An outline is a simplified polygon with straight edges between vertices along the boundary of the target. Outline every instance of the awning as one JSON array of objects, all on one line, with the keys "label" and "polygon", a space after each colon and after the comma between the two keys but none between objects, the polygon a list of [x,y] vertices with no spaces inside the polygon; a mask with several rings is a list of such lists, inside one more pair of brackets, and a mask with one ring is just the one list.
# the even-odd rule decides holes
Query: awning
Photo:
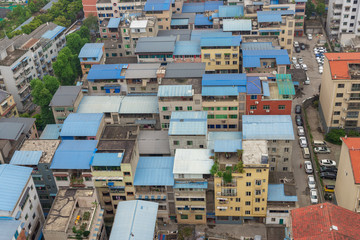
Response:
[{"label": "awning", "polygon": [[20,61],[19,63],[17,63],[14,67],[10,68],[13,70],[17,68],[21,63]]},{"label": "awning", "polygon": [[225,198],[217,198],[217,200],[224,200],[224,201],[229,199]]},{"label": "awning", "polygon": [[299,86],[299,82],[297,81],[293,81],[293,83],[295,86]]},{"label": "awning", "polygon": [[54,174],[54,177],[67,177],[70,175],[66,174]]},{"label": "awning", "polygon": [[135,124],[152,124],[152,125],[156,124],[156,120],[154,119],[136,119],[135,122]]},{"label": "awning", "polygon": [[19,210],[16,215],[15,218],[15,220],[18,220],[20,218],[21,214],[21,212],[23,211]]},{"label": "awning", "polygon": [[269,29],[265,30],[258,30],[261,32],[279,32],[282,30],[278,29]]},{"label": "awning", "polygon": [[269,97],[270,95],[270,91],[268,82],[264,81],[262,81],[263,93],[264,96]]},{"label": "awning", "polygon": [[25,62],[28,58],[29,57],[26,57],[20,61]]},{"label": "awning", "polygon": [[108,182],[108,186],[114,186],[114,182]]},{"label": "awning", "polygon": [[228,208],[226,207],[217,207],[217,209],[222,210],[226,210]]}]

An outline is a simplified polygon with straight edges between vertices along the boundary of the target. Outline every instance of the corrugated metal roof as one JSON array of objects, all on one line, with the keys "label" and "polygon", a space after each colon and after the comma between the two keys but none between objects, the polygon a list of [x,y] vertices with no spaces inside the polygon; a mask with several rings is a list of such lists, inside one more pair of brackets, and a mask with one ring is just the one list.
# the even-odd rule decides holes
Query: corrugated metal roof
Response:
[{"label": "corrugated metal roof", "polygon": [[175,111],[177,112],[172,112],[171,116],[169,129],[168,134],[171,135],[206,135],[207,133],[207,112],[203,111]]},{"label": "corrugated metal roof", "polygon": [[255,77],[252,76],[248,77],[247,78],[247,94],[260,94],[262,93],[261,82],[259,77]]},{"label": "corrugated metal roof", "polygon": [[123,153],[95,153],[93,156],[93,158],[90,164],[92,166],[120,166],[123,158]]},{"label": "corrugated metal roof", "polygon": [[39,162],[42,156],[43,151],[15,151],[15,152],[10,162],[10,164],[17,165],[38,165]]},{"label": "corrugated metal roof", "polygon": [[240,88],[237,86],[203,86],[202,89],[202,96],[238,96],[240,91]]},{"label": "corrugated metal roof", "polygon": [[237,140],[242,139],[242,132],[209,132],[208,135],[208,141],[207,148],[210,149],[214,149],[214,145],[216,140]]},{"label": "corrugated metal roof", "polygon": [[171,22],[171,26],[185,26],[183,25],[187,26],[189,23],[189,19],[184,19],[179,18],[175,19],[172,19]]},{"label": "corrugated metal roof", "polygon": [[175,44],[175,49],[173,54],[176,55],[184,56],[185,55],[201,55],[201,51],[200,42],[198,41],[177,41]]},{"label": "corrugated metal roof", "polygon": [[202,80],[202,86],[246,86],[246,74],[241,73],[243,74],[204,74]]},{"label": "corrugated metal roof", "polygon": [[119,112],[120,105],[122,100],[123,100],[124,96],[84,96],[80,103],[78,108],[77,113],[115,113]]},{"label": "corrugated metal roof", "polygon": [[252,29],[252,21],[249,19],[223,19],[223,31],[251,31]]},{"label": "corrugated metal roof", "polygon": [[208,19],[210,18],[202,14],[196,14],[195,19],[194,25],[197,26],[212,26],[213,24],[213,22]]},{"label": "corrugated metal roof", "polygon": [[175,153],[174,165],[173,172],[175,174],[210,174],[210,170],[214,162],[210,157],[212,156],[211,149],[177,149]]},{"label": "corrugated metal roof", "polygon": [[102,56],[103,52],[104,43],[86,43],[82,48],[78,56],[80,58],[99,58]]},{"label": "corrugated metal roof", "polygon": [[136,172],[134,180],[134,186],[174,186],[173,166],[174,162],[174,157],[140,157],[136,168]]},{"label": "corrugated metal roof", "polygon": [[96,150],[96,148],[98,141],[96,140],[63,140],[60,144],[54,155],[52,163],[50,169],[90,169],[90,163],[93,155]]},{"label": "corrugated metal roof", "polygon": [[181,188],[190,189],[188,188],[195,189],[207,189],[208,185],[208,183],[206,182],[185,182],[177,181],[176,183],[175,181],[174,188],[177,189]]},{"label": "corrugated metal roof", "polygon": [[215,47],[228,46],[240,46],[241,41],[241,37],[239,34],[238,36],[226,37],[202,37],[200,41],[200,46],[203,47],[210,47],[217,46]]},{"label": "corrugated metal roof", "polygon": [[75,102],[77,97],[81,91],[81,87],[79,86],[59,86],[59,87],[53,97],[49,105],[50,106],[54,107],[59,106],[73,106]]},{"label": "corrugated metal roof", "polygon": [[268,197],[267,201],[276,202],[297,202],[298,200],[297,196],[286,196],[285,193],[284,188],[284,184],[268,184]]},{"label": "corrugated metal roof", "polygon": [[264,22],[282,22],[282,15],[293,15],[296,13],[292,10],[282,10],[280,11],[258,11],[257,14],[258,21],[259,23]]},{"label": "corrugated metal roof", "polygon": [[11,216],[11,213],[14,209],[31,175],[33,168],[19,166],[6,164],[1,164],[0,167],[0,212],[2,212],[2,216]]},{"label": "corrugated metal roof", "polygon": [[241,150],[242,148],[242,141],[241,139],[238,139],[234,140],[215,140],[214,145],[214,152],[237,152],[237,150]]},{"label": "corrugated metal roof", "polygon": [[160,85],[159,87],[157,96],[160,97],[178,97],[193,96],[192,87],[192,85]]},{"label": "corrugated metal roof", "polygon": [[294,140],[294,133],[292,120],[290,115],[242,115],[243,125],[243,139],[250,140]]},{"label": "corrugated metal roof", "polygon": [[202,30],[198,29],[196,30],[192,30],[191,35],[191,40],[194,41],[199,41],[204,37],[232,37],[232,33],[230,32],[224,32],[220,29],[210,29]]},{"label": "corrugated metal roof", "polygon": [[261,67],[260,63],[260,59],[265,58],[276,59],[276,64],[279,65],[286,65],[290,64],[290,62],[287,50],[283,49],[280,49],[276,50],[243,50],[243,66],[246,67]]},{"label": "corrugated metal roof", "polygon": [[215,11],[219,9],[220,8],[218,7],[223,5],[223,1],[205,1],[204,8],[205,12],[208,11]]},{"label": "corrugated metal roof", "polygon": [[47,124],[40,137],[40,139],[44,139],[42,140],[49,139],[47,140],[54,139],[59,139],[60,135],[60,130],[61,132],[62,126],[64,124]]},{"label": "corrugated metal roof", "polygon": [[174,120],[206,120],[207,118],[207,112],[205,111],[174,111],[173,113],[172,111],[171,119]]},{"label": "corrugated metal roof", "polygon": [[[278,86],[279,94],[282,95],[295,95],[295,90],[293,81],[291,79],[291,74],[277,74],[277,79],[276,81]],[[278,75],[283,75],[283,76],[278,78]],[[285,75],[287,76],[284,76]],[[285,78],[282,78],[283,77]]]},{"label": "corrugated metal roof", "polygon": [[126,77],[121,75],[122,69],[127,68],[128,68],[128,64],[96,64],[91,67],[91,68],[87,76],[87,80],[90,81],[109,79],[113,80],[114,79],[123,79]]},{"label": "corrugated metal roof", "polygon": [[44,38],[52,40],[66,29],[65,27],[60,26],[56,26],[53,30],[49,30],[41,36],[43,37],[41,38]]},{"label": "corrugated metal roof", "polygon": [[160,204],[149,201],[133,200],[131,201],[122,201],[118,203],[116,214],[109,240],[125,240],[134,239],[149,240],[153,240],[157,216],[158,206]]},{"label": "corrugated metal roof", "polygon": [[72,113],[68,115],[68,116],[65,120],[61,131],[60,134],[61,137],[72,136],[96,136],[97,133],[101,123],[103,117],[103,113]]},{"label": "corrugated metal roof", "polygon": [[272,42],[243,42],[241,46],[242,50],[275,50],[275,48],[272,44]]},{"label": "corrugated metal roof", "polygon": [[144,64],[138,63],[136,64],[129,64],[129,65],[125,73],[125,78],[128,79],[134,79],[153,78],[157,78],[156,72],[159,68],[162,65],[159,63],[148,63]]},{"label": "corrugated metal roof", "polygon": [[138,53],[166,53],[170,52],[172,53],[174,51],[176,38],[175,36],[171,36],[167,37],[143,37],[139,39],[137,43],[135,52]]},{"label": "corrugated metal roof", "polygon": [[219,17],[221,18],[225,18],[242,17],[244,14],[244,9],[243,5],[227,5],[225,6],[219,6]]},{"label": "corrugated metal roof", "polygon": [[108,23],[107,28],[118,28],[121,21],[121,18],[110,18],[110,19]]},{"label": "corrugated metal roof", "polygon": [[166,68],[165,78],[202,78],[202,77],[205,72],[205,63],[169,63]]},{"label": "corrugated metal roof", "polygon": [[263,92],[263,96],[265,96],[269,97],[270,95],[270,90],[269,85],[267,81],[262,81]]},{"label": "corrugated metal roof", "polygon": [[171,0],[149,0],[145,3],[144,10],[145,11],[165,11],[170,10],[170,8]]},{"label": "corrugated metal roof", "polygon": [[[0,231],[1,233],[0,240],[10,240],[14,239],[14,237],[19,227],[20,227],[21,221],[17,220],[9,219],[0,219]],[[20,239],[19,237],[18,239]]]},{"label": "corrugated metal roof", "polygon": [[201,13],[205,12],[205,4],[203,3],[183,3],[182,12],[183,13]]},{"label": "corrugated metal roof", "polygon": [[159,154],[170,155],[170,151],[169,142],[168,132],[164,131],[163,131],[144,130],[139,132],[138,139],[139,151],[140,155],[155,154]]},{"label": "corrugated metal roof", "polygon": [[158,99],[157,96],[125,96],[122,101],[119,109],[119,113],[122,114],[142,114],[140,113],[147,114],[154,114],[159,113],[158,103]]},{"label": "corrugated metal roof", "polygon": [[22,123],[12,122],[0,122],[0,139],[16,140],[19,138],[23,131],[25,127],[26,126]]}]

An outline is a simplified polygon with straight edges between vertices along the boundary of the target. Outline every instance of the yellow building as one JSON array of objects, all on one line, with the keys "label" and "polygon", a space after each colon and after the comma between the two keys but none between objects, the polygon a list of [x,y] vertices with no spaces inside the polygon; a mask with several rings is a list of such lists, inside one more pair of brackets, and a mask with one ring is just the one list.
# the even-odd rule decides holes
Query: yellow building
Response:
[{"label": "yellow building", "polygon": [[269,170],[267,144],[265,140],[247,140],[242,142],[239,138],[239,140],[216,140],[214,143],[215,163],[212,174],[215,174],[214,182],[215,210],[216,223],[221,224],[226,224],[243,223],[249,220],[256,220],[262,223],[266,216],[267,206],[268,182]]},{"label": "yellow building", "polygon": [[157,19],[158,30],[170,30],[171,21],[172,13],[172,3],[170,0],[166,0],[158,1],[150,0],[148,1],[147,1],[144,7],[145,16],[148,17],[156,17]]},{"label": "yellow building", "polygon": [[16,107],[16,104],[12,95],[9,93],[5,91],[0,89],[0,118],[4,118],[19,117],[19,115],[18,111]]},{"label": "yellow building", "polygon": [[212,73],[239,73],[239,52],[240,48],[241,36],[237,35],[238,36],[222,37],[202,37],[200,42],[201,50],[201,54],[202,62],[206,64],[205,72]]}]

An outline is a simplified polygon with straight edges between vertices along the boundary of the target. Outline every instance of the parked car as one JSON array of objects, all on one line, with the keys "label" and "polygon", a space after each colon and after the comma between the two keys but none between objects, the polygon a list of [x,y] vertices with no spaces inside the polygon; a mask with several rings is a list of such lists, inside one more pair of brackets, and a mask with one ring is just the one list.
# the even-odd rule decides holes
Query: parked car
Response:
[{"label": "parked car", "polygon": [[295,117],[296,125],[299,126],[303,126],[303,122],[301,116],[300,115],[296,115]]},{"label": "parked car", "polygon": [[305,85],[310,85],[310,80],[308,76],[307,77],[307,78],[304,82]]},{"label": "parked car", "polygon": [[304,161],[304,166],[305,172],[309,174],[313,173],[313,169],[312,165],[310,161]]},{"label": "parked car", "polygon": [[295,51],[296,53],[300,53],[301,50],[299,46],[297,47],[295,47]]},{"label": "parked car", "polygon": [[300,65],[296,63],[295,65],[294,63],[294,68],[297,69],[301,69]]},{"label": "parked car", "polygon": [[307,34],[307,36],[308,40],[312,40],[313,38],[312,39],[312,34]]},{"label": "parked car", "polygon": [[298,131],[298,136],[304,136],[305,135],[304,128],[301,126],[299,126],[297,127]]},{"label": "parked car", "polygon": [[333,172],[321,172],[320,175],[321,178],[327,179],[336,180],[336,176],[337,174]]},{"label": "parked car", "polygon": [[321,159],[323,160],[319,160],[320,165],[323,166],[336,166],[336,162],[332,160],[326,159]]},{"label": "parked car", "polygon": [[302,148],[308,147],[307,146],[307,142],[306,137],[299,137],[299,143]]},{"label": "parked car", "polygon": [[315,189],[311,189],[310,192],[310,196],[311,204],[317,204],[318,202],[317,190]]},{"label": "parked car", "polygon": [[295,112],[296,114],[300,114],[301,112],[301,105],[296,105],[295,108]]},{"label": "parked car", "polygon": [[336,185],[325,185],[324,190],[326,192],[334,192],[335,186]]},{"label": "parked car", "polygon": [[307,68],[307,65],[305,64],[301,64],[301,69],[305,70],[305,71],[309,70]]},{"label": "parked car", "polygon": [[303,59],[301,58],[299,58],[298,61],[299,64],[302,64],[303,63]]},{"label": "parked car", "polygon": [[329,154],[331,152],[329,148],[324,146],[320,147],[315,147],[314,150],[315,153],[325,153]]},{"label": "parked car", "polygon": [[330,172],[337,173],[338,169],[336,167],[332,166],[320,166],[320,172]]},{"label": "parked car", "polygon": [[308,175],[308,185],[310,189],[315,189],[316,187],[315,179],[313,175]]},{"label": "parked car", "polygon": [[300,46],[301,50],[305,50],[306,47],[304,43],[300,43]]},{"label": "parked car", "polygon": [[299,42],[295,41],[293,43],[294,48],[295,47],[299,47]]}]

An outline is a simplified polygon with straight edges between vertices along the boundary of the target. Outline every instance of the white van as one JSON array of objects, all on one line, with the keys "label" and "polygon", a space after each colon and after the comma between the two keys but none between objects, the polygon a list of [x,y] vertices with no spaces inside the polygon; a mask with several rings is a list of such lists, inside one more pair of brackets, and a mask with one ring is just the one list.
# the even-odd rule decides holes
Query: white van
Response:
[{"label": "white van", "polygon": [[322,140],[314,140],[313,143],[315,147],[320,146],[327,146],[326,142]]},{"label": "white van", "polygon": [[303,152],[303,156],[305,159],[309,159],[310,157],[310,153],[309,148],[305,147],[306,148],[302,148]]},{"label": "white van", "polygon": [[310,174],[313,173],[313,169],[312,165],[310,161],[305,161],[304,164],[304,168],[306,173]]}]

